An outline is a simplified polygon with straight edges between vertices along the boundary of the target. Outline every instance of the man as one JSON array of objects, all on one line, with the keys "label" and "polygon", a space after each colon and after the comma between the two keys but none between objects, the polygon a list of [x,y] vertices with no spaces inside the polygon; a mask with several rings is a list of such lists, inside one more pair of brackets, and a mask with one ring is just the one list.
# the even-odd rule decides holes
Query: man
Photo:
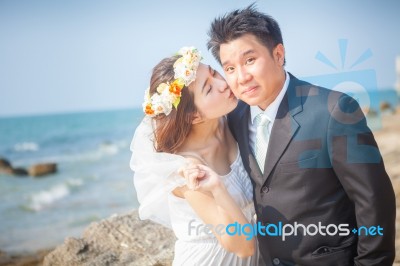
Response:
[{"label": "man", "polygon": [[273,18],[257,11],[252,5],[242,10],[237,10],[214,20],[209,31],[208,47],[222,66],[228,83],[235,95],[241,100],[237,108],[228,117],[230,127],[239,144],[241,154],[245,167],[251,178],[254,189],[254,198],[259,228],[258,237],[261,254],[265,265],[392,265],[394,259],[395,219],[395,199],[392,186],[373,135],[357,102],[348,95],[312,85],[298,79],[284,70],[285,51],[279,25]]}]

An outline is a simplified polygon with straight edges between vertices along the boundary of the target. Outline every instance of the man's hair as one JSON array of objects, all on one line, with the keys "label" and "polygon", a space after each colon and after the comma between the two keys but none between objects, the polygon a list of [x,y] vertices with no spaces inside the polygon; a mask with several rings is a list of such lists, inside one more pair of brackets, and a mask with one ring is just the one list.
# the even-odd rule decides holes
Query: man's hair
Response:
[{"label": "man's hair", "polygon": [[220,55],[219,53],[221,44],[224,44],[234,40],[246,34],[253,34],[259,41],[262,44],[272,53],[273,49],[279,44],[283,44],[282,34],[279,26],[275,19],[270,16],[257,11],[254,3],[249,6],[241,10],[239,9],[233,11],[221,17],[217,17],[212,23],[208,35],[209,39],[207,43],[207,47],[216,59],[221,65]]}]

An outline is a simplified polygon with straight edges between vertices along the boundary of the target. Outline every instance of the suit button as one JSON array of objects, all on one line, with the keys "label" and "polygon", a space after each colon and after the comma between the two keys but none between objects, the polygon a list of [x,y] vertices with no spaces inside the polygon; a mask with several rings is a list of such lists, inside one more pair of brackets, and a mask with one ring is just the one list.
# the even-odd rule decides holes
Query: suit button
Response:
[{"label": "suit button", "polygon": [[280,264],[280,260],[278,258],[274,258],[273,261],[274,266],[275,265],[279,265]]},{"label": "suit button", "polygon": [[268,193],[269,191],[269,187],[265,186],[263,187],[262,187],[261,191],[264,193]]}]

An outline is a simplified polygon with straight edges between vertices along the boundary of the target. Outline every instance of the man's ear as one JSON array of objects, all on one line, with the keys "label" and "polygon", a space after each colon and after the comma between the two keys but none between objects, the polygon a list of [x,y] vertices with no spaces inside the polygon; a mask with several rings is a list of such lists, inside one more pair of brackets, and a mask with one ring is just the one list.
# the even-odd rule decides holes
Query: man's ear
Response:
[{"label": "man's ear", "polygon": [[203,123],[203,119],[200,113],[198,112],[196,112],[193,116],[193,118],[192,125],[201,123],[202,121]]},{"label": "man's ear", "polygon": [[284,64],[285,54],[285,49],[283,45],[284,44],[279,44],[274,48],[273,53],[274,56],[281,66],[285,65]]}]

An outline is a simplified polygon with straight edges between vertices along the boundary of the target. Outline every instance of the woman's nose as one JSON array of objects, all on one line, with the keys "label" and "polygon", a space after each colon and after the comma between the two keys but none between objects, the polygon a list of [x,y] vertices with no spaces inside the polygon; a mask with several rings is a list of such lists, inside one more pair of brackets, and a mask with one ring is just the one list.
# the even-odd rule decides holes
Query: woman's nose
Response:
[{"label": "woman's nose", "polygon": [[221,79],[219,79],[218,82],[218,90],[222,93],[224,92],[229,88],[227,82],[225,80]]}]

